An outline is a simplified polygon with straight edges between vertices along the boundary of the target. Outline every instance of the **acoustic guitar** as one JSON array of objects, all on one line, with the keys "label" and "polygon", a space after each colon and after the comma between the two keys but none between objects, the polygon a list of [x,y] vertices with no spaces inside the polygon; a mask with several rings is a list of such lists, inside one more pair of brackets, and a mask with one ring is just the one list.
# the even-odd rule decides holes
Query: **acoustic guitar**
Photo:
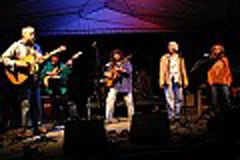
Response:
[{"label": "acoustic guitar", "polygon": [[6,67],[5,70],[5,72],[6,76],[11,83],[15,85],[20,85],[24,83],[30,76],[38,72],[39,70],[39,65],[46,61],[48,59],[52,56],[58,53],[66,50],[66,46],[60,46],[60,47],[41,57],[41,59],[37,59],[35,55],[33,54],[28,55],[21,59],[17,60],[18,61],[22,63],[26,63],[30,65],[29,66],[28,68],[15,68],[13,71]]},{"label": "acoustic guitar", "polygon": [[[110,71],[107,72],[109,72],[111,76],[107,78],[104,80],[105,86],[109,88],[113,86],[121,76],[121,74],[118,70],[118,66],[117,65],[113,65]],[[119,64],[123,64],[124,63],[131,58],[132,58],[132,55],[129,55],[127,56],[119,62],[121,63]]]},{"label": "acoustic guitar", "polygon": [[49,87],[49,79],[57,79],[61,78],[59,75],[59,73],[69,66],[69,64],[68,66],[69,62],[73,60],[78,58],[79,56],[83,54],[81,51],[78,52],[71,57],[65,64],[64,67],[60,68],[56,67],[50,72],[55,74],[48,75],[44,77],[43,82],[43,83],[45,87]]}]

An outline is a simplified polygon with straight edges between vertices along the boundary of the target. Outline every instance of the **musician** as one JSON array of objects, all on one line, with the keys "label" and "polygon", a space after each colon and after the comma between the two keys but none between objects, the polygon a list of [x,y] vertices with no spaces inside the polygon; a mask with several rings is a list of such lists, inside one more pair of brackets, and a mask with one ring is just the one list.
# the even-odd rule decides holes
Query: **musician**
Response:
[{"label": "musician", "polygon": [[[27,56],[32,55],[37,59],[41,59],[42,58],[42,54],[38,51],[40,48],[39,46],[35,44],[35,30],[32,26],[28,26],[23,28],[22,29],[22,38],[19,40],[15,42],[3,53],[2,57],[4,65],[10,69],[11,71],[15,71],[17,69],[23,69],[28,70],[31,64],[28,63],[23,61],[18,61],[20,60]],[[39,126],[38,122],[40,121],[41,104],[40,103],[39,88],[37,79],[37,75],[29,75],[29,76],[28,80],[21,85],[17,86],[13,86],[14,90],[13,89],[13,93],[16,93],[14,98],[16,98],[12,100],[15,101],[19,100],[21,104],[20,104],[22,111],[27,110],[29,109],[32,122],[33,133],[37,134],[46,132],[46,129]],[[23,125],[26,125],[26,121],[25,124]]]},{"label": "musician", "polygon": [[41,79],[46,81],[45,77],[46,78],[48,78],[47,81],[48,84],[47,87],[45,82],[44,86],[44,92],[50,96],[51,97],[53,110],[54,118],[57,124],[55,125],[61,125],[67,117],[66,117],[68,113],[67,106],[67,83],[68,77],[71,72],[70,67],[72,67],[72,61],[67,61],[69,62],[65,64],[59,60],[59,56],[55,55],[51,57],[51,60],[46,63],[43,68],[41,74]]},{"label": "musician", "polygon": [[132,65],[129,60],[124,60],[124,54],[121,50],[117,49],[114,49],[111,53],[111,62],[109,62],[106,66],[106,71],[104,72],[104,76],[109,79],[111,79],[115,76],[117,77],[114,81],[113,85],[111,86],[110,87],[107,95],[106,102],[106,110],[105,114],[106,122],[108,123],[112,123],[113,121],[114,105],[118,94],[122,94],[124,96],[124,100],[127,107],[128,119],[130,122],[134,113],[134,106],[132,90]]},{"label": "musician", "polygon": [[179,123],[181,108],[183,104],[183,89],[187,87],[188,85],[188,79],[185,65],[184,58],[178,53],[179,49],[179,47],[178,43],[174,41],[170,41],[168,44],[168,53],[165,53],[160,59],[160,71],[159,82],[160,88],[163,88],[167,104],[168,117],[170,121],[171,124]]},{"label": "musician", "polygon": [[232,76],[230,67],[228,59],[226,55],[225,56],[224,46],[220,44],[216,44],[211,47],[210,52],[210,58],[214,60],[215,62],[212,66],[208,71],[208,84],[209,84],[211,88],[212,104],[214,110],[217,111],[222,111],[228,107],[229,107],[230,103],[230,93],[229,88],[232,82]]}]

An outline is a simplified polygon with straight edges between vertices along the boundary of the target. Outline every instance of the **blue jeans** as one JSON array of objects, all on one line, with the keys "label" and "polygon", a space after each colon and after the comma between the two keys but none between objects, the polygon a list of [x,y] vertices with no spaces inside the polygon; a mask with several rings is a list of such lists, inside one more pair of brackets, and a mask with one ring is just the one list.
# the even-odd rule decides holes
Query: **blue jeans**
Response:
[{"label": "blue jeans", "polygon": [[230,94],[229,87],[226,85],[212,85],[211,88],[212,104],[213,109],[216,110],[222,111],[229,108],[227,107],[230,107]]},{"label": "blue jeans", "polygon": [[42,122],[42,118],[43,110],[42,106],[41,99],[40,87],[37,85],[35,86],[31,86],[25,87],[24,92],[23,98],[22,99],[22,103],[24,100],[28,100],[25,102],[29,103],[29,112],[30,120],[28,121],[28,125],[30,122],[33,128],[37,128],[39,124],[40,123]]},{"label": "blue jeans", "polygon": [[175,84],[171,87],[168,86],[164,87],[164,91],[167,104],[168,118],[171,119],[179,119],[180,117],[181,108],[183,104],[183,88],[176,84]]}]

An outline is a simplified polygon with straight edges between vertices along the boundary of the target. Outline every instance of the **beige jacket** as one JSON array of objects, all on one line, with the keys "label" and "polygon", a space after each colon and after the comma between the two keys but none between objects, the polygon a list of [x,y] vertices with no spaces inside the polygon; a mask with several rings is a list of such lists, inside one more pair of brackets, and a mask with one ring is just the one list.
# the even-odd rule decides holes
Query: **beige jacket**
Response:
[{"label": "beige jacket", "polygon": [[[159,68],[160,66],[159,80],[159,84],[161,88],[165,85],[167,85],[171,86],[172,84],[171,77],[170,79],[169,66],[169,58],[170,54],[169,53],[165,53],[160,59]],[[179,77],[179,81],[178,83],[185,88],[186,87],[188,86],[188,79],[185,65],[184,58],[178,56],[178,58],[179,70],[181,77]]]}]

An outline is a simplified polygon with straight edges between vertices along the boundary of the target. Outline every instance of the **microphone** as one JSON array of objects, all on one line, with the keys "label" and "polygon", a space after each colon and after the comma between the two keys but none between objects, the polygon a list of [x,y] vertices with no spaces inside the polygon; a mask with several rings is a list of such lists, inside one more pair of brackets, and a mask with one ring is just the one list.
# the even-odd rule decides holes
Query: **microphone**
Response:
[{"label": "microphone", "polygon": [[191,73],[198,69],[200,64],[198,60],[191,69],[190,72]]},{"label": "microphone", "polygon": [[202,66],[207,65],[207,63],[210,59],[210,54],[206,52],[207,53],[204,53],[202,54],[203,58],[202,58],[196,62],[195,63],[191,70],[190,69],[190,73],[195,71],[201,67]]},{"label": "microphone", "polygon": [[203,57],[205,58],[209,58],[210,56],[210,54],[208,53],[203,53]]}]

